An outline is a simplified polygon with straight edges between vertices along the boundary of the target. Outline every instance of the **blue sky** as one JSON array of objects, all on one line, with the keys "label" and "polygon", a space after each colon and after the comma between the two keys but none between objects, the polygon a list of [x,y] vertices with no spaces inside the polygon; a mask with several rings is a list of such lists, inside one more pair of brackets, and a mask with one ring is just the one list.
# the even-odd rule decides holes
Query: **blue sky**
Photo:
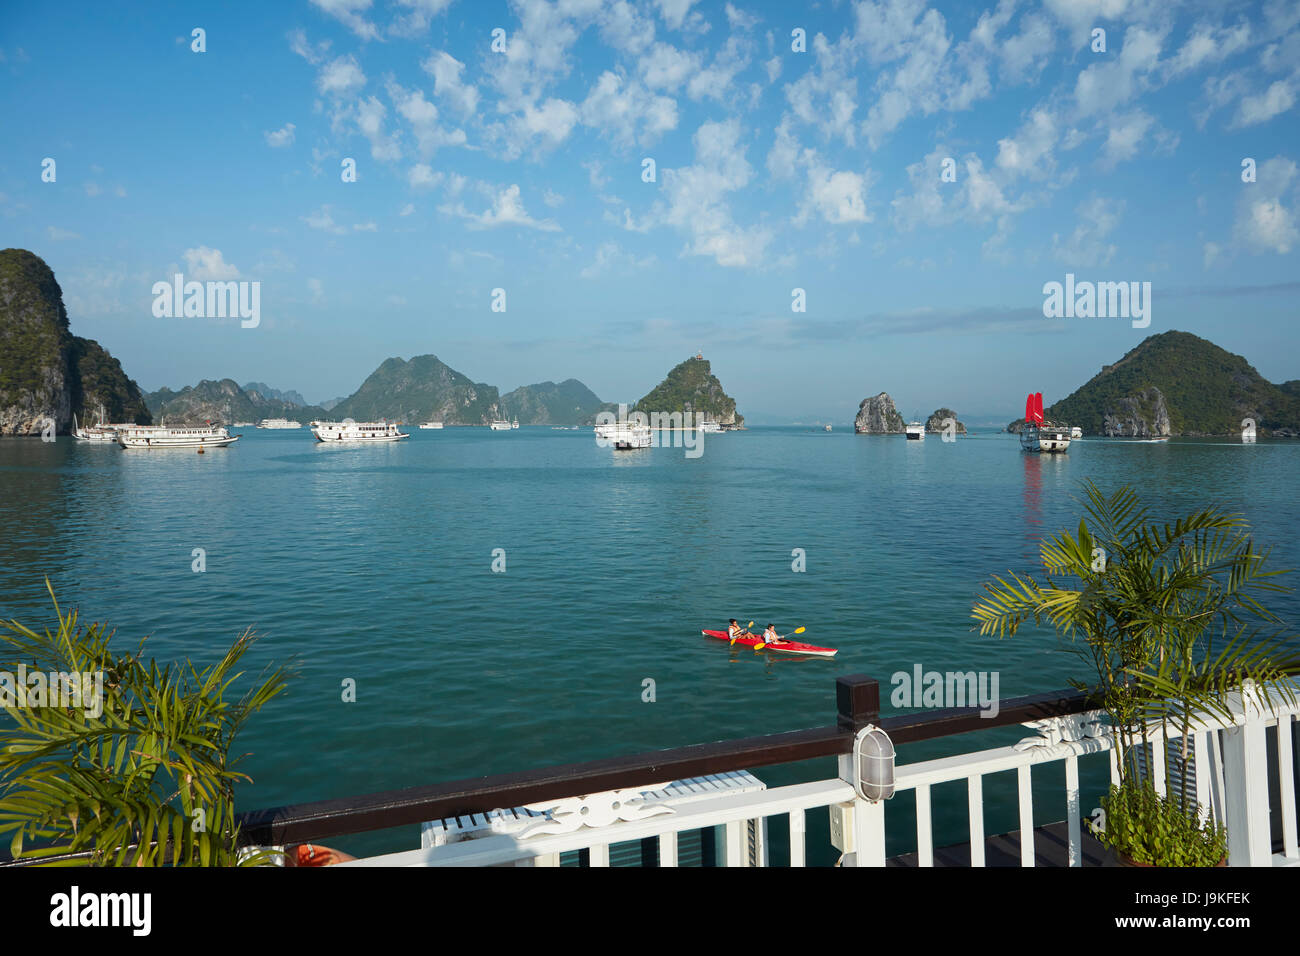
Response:
[{"label": "blue sky", "polygon": [[[607,401],[636,400],[675,363],[701,349],[751,421],[849,420],[863,396],[888,390],[908,417],[948,405],[966,417],[1014,418],[1031,389],[1059,399],[1151,333],[1183,328],[1242,354],[1274,382],[1298,377],[1300,6],[1100,0],[960,4],[671,0],[306,0],[300,3],[27,4],[0,10],[0,245],[33,249],[56,270],[75,332],[102,341],[146,389],[226,376],[299,391],[312,401],[350,394],[385,357],[433,353],[474,379],[501,387],[578,377]],[[262,324],[249,330],[227,319],[153,317],[151,287],[180,271],[192,279],[260,281]],[[1044,319],[1042,286],[1070,273],[1087,280],[1152,282],[1152,325],[1136,330],[1127,319]],[[494,288],[506,289],[506,312],[490,310]],[[55,183],[40,179],[45,157],[57,161]],[[805,289],[806,312],[792,312],[792,289]],[[356,160],[357,182],[340,179],[345,158]],[[1255,160],[1256,182],[1242,182],[1242,159]],[[205,30],[206,52],[192,51],[192,29]],[[644,159],[655,160],[655,182],[643,182]],[[1093,29],[1105,30],[1105,52],[1094,51]],[[957,181],[940,178],[948,157]]]}]

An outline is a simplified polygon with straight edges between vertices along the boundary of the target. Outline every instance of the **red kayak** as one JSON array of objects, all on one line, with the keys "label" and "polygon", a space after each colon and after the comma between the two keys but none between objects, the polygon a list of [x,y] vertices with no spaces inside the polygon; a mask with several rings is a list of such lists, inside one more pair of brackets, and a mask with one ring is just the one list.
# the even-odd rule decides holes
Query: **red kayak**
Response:
[{"label": "red kayak", "polygon": [[[786,641],[779,644],[765,646],[764,650],[773,652],[830,658],[837,654],[837,649],[820,647],[796,641]],[[760,637],[741,637],[736,639],[735,644],[753,647],[763,642]],[[702,630],[703,635],[724,641],[730,641],[727,631],[707,630]]]}]

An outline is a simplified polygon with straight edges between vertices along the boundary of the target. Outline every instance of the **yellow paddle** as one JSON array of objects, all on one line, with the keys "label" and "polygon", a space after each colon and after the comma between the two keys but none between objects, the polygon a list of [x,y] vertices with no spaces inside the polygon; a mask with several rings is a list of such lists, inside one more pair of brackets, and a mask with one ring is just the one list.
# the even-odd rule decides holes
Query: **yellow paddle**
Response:
[{"label": "yellow paddle", "polygon": [[[748,631],[748,628],[752,627],[755,622],[751,620],[745,627],[745,631]],[[736,638],[734,637],[729,641],[729,646],[734,646]]]},{"label": "yellow paddle", "polygon": [[[801,626],[789,633],[792,635],[796,635],[804,633],[807,627]],[[764,649],[768,644],[761,642],[754,646],[754,650],[757,651]],[[782,640],[784,640],[783,636]]]}]

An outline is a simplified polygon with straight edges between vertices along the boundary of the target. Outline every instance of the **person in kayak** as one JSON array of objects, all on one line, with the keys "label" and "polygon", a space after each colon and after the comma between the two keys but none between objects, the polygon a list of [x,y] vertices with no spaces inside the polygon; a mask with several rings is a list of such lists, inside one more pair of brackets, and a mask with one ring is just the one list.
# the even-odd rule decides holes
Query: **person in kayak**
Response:
[{"label": "person in kayak", "polygon": [[730,619],[728,627],[728,637],[733,641],[739,638],[752,637],[750,633],[741,627],[736,619]]},{"label": "person in kayak", "polygon": [[782,644],[786,643],[783,637],[776,633],[774,625],[769,623],[766,628],[763,634],[762,639],[765,644]]}]

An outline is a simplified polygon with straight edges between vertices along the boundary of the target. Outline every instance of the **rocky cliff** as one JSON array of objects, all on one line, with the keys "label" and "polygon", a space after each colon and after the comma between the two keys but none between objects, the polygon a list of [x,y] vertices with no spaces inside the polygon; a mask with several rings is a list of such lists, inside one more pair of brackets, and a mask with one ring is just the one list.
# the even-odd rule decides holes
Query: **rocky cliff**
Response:
[{"label": "rocky cliff", "polygon": [[68,434],[74,413],[80,421],[97,421],[100,404],[108,420],[150,424],[151,419],[137,384],[124,373],[119,362],[95,341],[72,335],[60,288],[51,269],[41,258],[23,249],[0,250],[0,435],[41,435],[46,419],[54,420],[56,433]]},{"label": "rocky cliff", "polygon": [[1163,393],[1154,385],[1118,400],[1106,410],[1103,421],[1103,434],[1109,437],[1156,437],[1169,436],[1171,432],[1170,418]]},{"label": "rocky cliff", "polygon": [[943,433],[945,420],[952,419],[955,423],[955,433],[964,435],[967,433],[965,424],[956,419],[956,412],[950,408],[944,407],[936,410],[927,420],[925,430],[929,433]]},{"label": "rocky cliff", "polygon": [[902,434],[905,429],[905,422],[897,410],[894,401],[885,391],[875,396],[864,399],[860,404],[858,413],[855,419],[855,432],[859,434]]}]

